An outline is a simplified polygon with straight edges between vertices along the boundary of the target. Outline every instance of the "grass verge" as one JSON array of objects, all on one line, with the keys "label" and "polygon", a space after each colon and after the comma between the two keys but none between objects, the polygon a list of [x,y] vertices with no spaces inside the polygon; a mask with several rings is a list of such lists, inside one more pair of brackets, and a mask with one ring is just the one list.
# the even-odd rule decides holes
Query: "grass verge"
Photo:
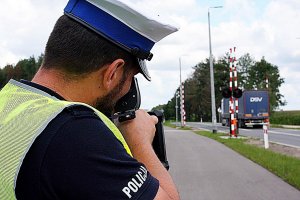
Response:
[{"label": "grass verge", "polygon": [[179,130],[193,130],[191,128],[187,126],[183,127],[179,127],[173,124],[174,121],[170,120],[167,121],[166,122],[165,120],[164,125],[169,127],[178,129]]},{"label": "grass verge", "polygon": [[271,124],[277,124],[294,125],[300,125],[300,112],[299,110],[296,110],[292,111],[277,111],[271,114],[270,120]]},{"label": "grass verge", "polygon": [[285,125],[275,124],[271,124],[269,125],[273,128],[282,128],[289,129],[300,130],[299,125],[293,126],[295,125]]},{"label": "grass verge", "polygon": [[244,156],[265,168],[283,179],[283,180],[300,190],[300,159],[284,155],[277,153],[261,148],[248,144],[246,144],[247,140],[245,139],[223,139],[219,137],[223,134],[212,134],[211,132],[203,131],[195,131],[197,134],[208,137],[217,141],[225,145]]},{"label": "grass verge", "polygon": [[173,121],[171,120],[168,120],[164,121],[163,125],[164,123],[164,125],[172,128],[176,128],[176,127],[173,123],[172,125]]}]

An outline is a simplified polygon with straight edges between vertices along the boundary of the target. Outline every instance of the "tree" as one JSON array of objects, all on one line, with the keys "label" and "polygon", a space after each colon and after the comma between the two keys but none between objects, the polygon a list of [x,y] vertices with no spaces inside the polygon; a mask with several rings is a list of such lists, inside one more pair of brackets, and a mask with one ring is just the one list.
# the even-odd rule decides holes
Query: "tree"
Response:
[{"label": "tree", "polygon": [[42,62],[44,55],[42,54],[38,57],[37,61],[34,56],[32,56],[27,59],[23,59],[19,61],[18,62],[15,66],[10,64],[6,65],[2,70],[0,67],[0,88],[2,88],[10,79],[14,79],[18,80],[23,79],[27,80],[31,80],[38,69],[42,63]]},{"label": "tree", "polygon": [[242,89],[245,88],[251,88],[251,86],[249,82],[249,74],[248,70],[255,64],[255,61],[253,57],[248,53],[246,53],[246,54],[239,58],[238,61],[238,69],[237,67],[238,73],[239,85]]},{"label": "tree", "polygon": [[14,67],[13,65],[7,65],[1,70],[2,72],[2,77],[3,77],[1,81],[3,81],[0,83],[1,87],[1,88],[12,78],[16,76],[15,74]]},{"label": "tree", "polygon": [[222,106],[221,105],[222,93],[222,89],[228,87],[229,85],[229,73],[230,69],[229,68],[229,63],[228,58],[226,55],[225,57],[219,58],[219,60],[214,65],[214,73],[215,85],[216,91],[215,89],[216,107],[217,109]]},{"label": "tree", "polygon": [[159,105],[151,109],[152,110],[163,110],[165,119],[168,120],[175,120],[175,99],[174,97],[170,100],[169,100],[167,104]]},{"label": "tree", "polygon": [[[240,70],[239,69],[240,77],[241,81],[240,82],[241,87],[246,90],[261,89],[269,91],[270,101],[270,108],[272,112],[280,106],[286,105],[286,103],[283,99],[283,95],[279,91],[280,86],[284,83],[284,79],[280,77],[279,71],[277,66],[270,63],[266,61],[263,56],[260,61],[256,61],[247,53],[239,59],[239,63],[238,63]],[[268,80],[268,89],[267,87],[266,80]]]},{"label": "tree", "polygon": [[[263,58],[248,69],[249,75],[249,85],[244,89],[266,89],[269,91],[270,101],[270,107],[272,112],[280,106],[286,105],[286,103],[283,99],[283,95],[279,93],[279,87],[284,83],[284,79],[280,77],[279,71],[277,66],[267,62],[264,57],[261,57]],[[268,78],[268,89],[266,86],[266,81]]]},{"label": "tree", "polygon": [[185,82],[185,97],[186,95],[185,101],[187,105],[186,107],[187,119],[187,120],[191,120],[193,118],[198,121],[202,118],[206,119],[206,118],[210,116],[209,113],[210,102],[211,96],[210,97],[209,66],[209,62],[207,59],[206,62],[201,62],[197,64],[197,65],[193,67],[194,71],[194,72],[190,78],[186,81]]},{"label": "tree", "polygon": [[[278,67],[269,63],[263,58],[257,62],[247,53],[238,59],[238,81],[239,87],[246,90],[261,89],[266,89],[266,77],[269,81],[270,107],[272,111],[280,105],[285,105],[286,103],[283,99],[283,95],[280,94],[279,87],[284,83],[284,79],[280,77]],[[204,60],[193,67],[194,71],[192,75],[184,82],[185,93],[185,103],[186,117],[188,121],[199,121],[202,119],[205,121],[211,121],[211,101],[210,82],[209,59]],[[228,53],[223,57],[219,58],[217,61],[213,58],[214,68],[215,86],[216,90],[215,94],[216,100],[216,108],[220,107],[222,97],[221,94],[222,89],[229,86],[229,61],[228,59],[229,55]],[[166,119],[175,119],[175,98],[173,97],[169,102],[162,107],[165,112]]]},{"label": "tree", "polygon": [[18,79],[22,79],[31,80],[36,72],[37,70],[36,61],[33,55],[29,59],[25,59],[21,60],[16,64],[15,69],[16,71],[20,71],[19,72],[15,78]]},{"label": "tree", "polygon": [[[209,60],[207,59],[204,61],[199,63],[193,67],[194,72],[184,83],[185,93],[185,105],[186,117],[188,121],[199,121],[202,119],[205,121],[209,121],[211,118],[211,102],[210,79]],[[225,58],[223,58],[218,60],[218,62],[214,64],[215,79],[216,97],[217,107],[221,106],[220,105],[221,99],[221,90],[228,82],[229,78],[229,74],[225,73],[227,69],[227,62]]]}]

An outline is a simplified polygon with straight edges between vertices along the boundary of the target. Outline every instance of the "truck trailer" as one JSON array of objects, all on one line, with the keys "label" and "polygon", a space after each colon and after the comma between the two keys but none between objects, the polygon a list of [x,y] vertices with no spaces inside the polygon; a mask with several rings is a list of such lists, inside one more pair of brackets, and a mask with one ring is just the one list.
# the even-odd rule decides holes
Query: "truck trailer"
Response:
[{"label": "truck trailer", "polygon": [[[238,100],[238,115],[234,115],[239,117],[237,117],[238,127],[255,127],[262,126],[269,122],[269,115],[270,111],[269,100],[269,94],[267,90],[244,90],[242,96]],[[228,126],[230,125],[229,102],[230,98],[223,98],[221,102],[221,122],[223,126],[227,125]],[[234,105],[234,113],[236,113],[235,110],[236,107]],[[235,99],[233,96],[233,102]]]}]

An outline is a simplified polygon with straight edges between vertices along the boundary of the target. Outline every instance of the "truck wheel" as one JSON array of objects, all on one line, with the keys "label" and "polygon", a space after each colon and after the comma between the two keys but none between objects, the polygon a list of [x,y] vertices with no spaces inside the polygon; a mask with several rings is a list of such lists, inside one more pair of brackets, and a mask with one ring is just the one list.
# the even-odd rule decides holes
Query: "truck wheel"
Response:
[{"label": "truck wheel", "polygon": [[226,119],[222,119],[221,122],[222,126],[225,126],[226,124],[227,119],[226,121]]},{"label": "truck wheel", "polygon": [[242,120],[239,120],[239,128],[245,128],[245,124],[244,123]]}]

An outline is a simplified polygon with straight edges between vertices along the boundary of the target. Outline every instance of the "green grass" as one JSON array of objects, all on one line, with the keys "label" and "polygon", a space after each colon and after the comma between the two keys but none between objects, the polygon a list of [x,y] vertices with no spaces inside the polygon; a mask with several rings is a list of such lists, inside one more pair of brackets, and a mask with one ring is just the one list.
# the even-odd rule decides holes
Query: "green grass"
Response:
[{"label": "green grass", "polygon": [[166,120],[164,123],[164,125],[172,128],[176,128],[177,127],[173,124],[171,124],[175,121],[170,120]]},{"label": "green grass", "polygon": [[262,166],[270,171],[280,177],[291,185],[299,189],[300,189],[300,159],[276,153],[266,149],[257,147],[253,145],[246,144],[247,139],[223,139],[219,137],[223,134],[212,134],[211,132],[203,131],[195,131],[197,134],[211,138],[227,146],[237,152]]},{"label": "green grass", "polygon": [[272,113],[270,117],[270,120],[271,124],[276,124],[293,125],[300,125],[300,111],[277,111],[273,113]]},{"label": "green grass", "polygon": [[193,130],[191,128],[187,126],[183,127],[178,127],[177,125],[177,127],[173,124],[171,124],[175,121],[170,120],[166,120],[164,123],[164,125],[169,127],[174,128],[181,130]]}]

